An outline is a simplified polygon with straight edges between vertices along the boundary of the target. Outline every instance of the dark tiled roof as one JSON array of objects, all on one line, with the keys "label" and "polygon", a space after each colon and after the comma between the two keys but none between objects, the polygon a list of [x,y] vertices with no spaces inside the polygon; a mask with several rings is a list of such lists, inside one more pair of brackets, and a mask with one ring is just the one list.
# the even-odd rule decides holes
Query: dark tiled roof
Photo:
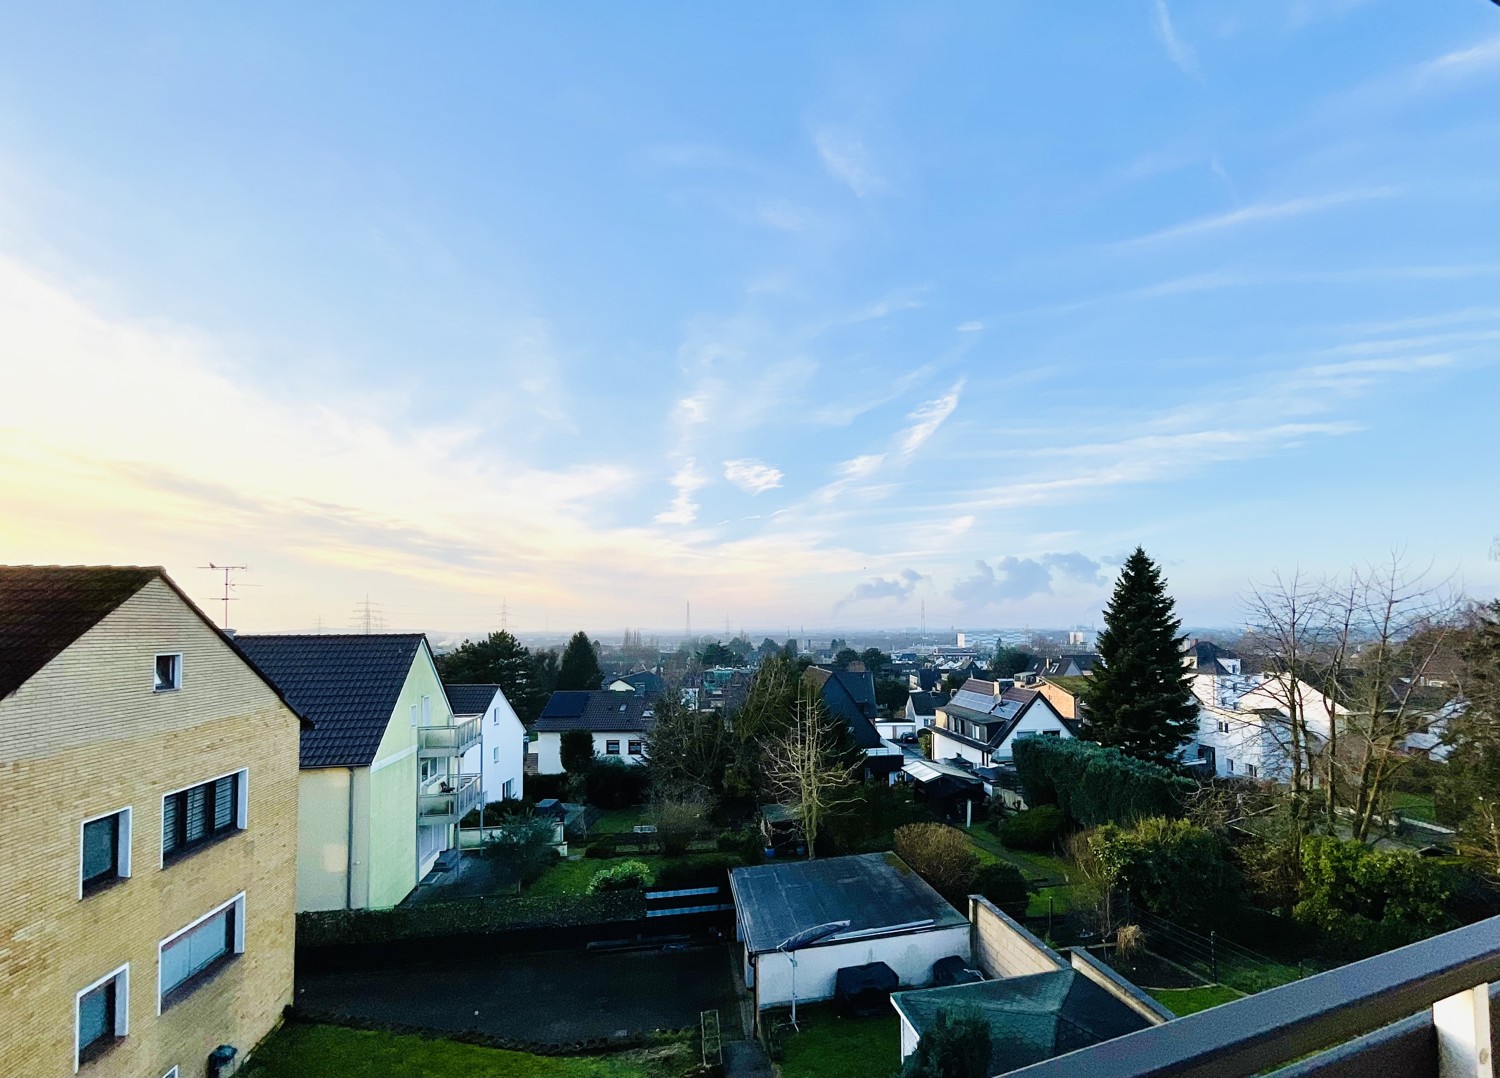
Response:
[{"label": "dark tiled roof", "polygon": [[451,707],[455,715],[471,715],[482,714],[487,711],[495,696],[502,688],[497,684],[443,684]]},{"label": "dark tiled roof", "polygon": [[0,568],[0,699],[15,691],[45,665],[154,578],[166,576],[161,568],[143,567],[35,566],[4,566]]},{"label": "dark tiled roof", "polygon": [[730,872],[731,890],[750,953],[769,952],[797,932],[834,921],[850,920],[846,933],[932,919],[934,928],[963,924],[966,919],[892,853],[873,853],[740,868]]},{"label": "dark tiled roof", "polygon": [[556,691],[551,695],[536,724],[537,732],[561,732],[571,730],[586,730],[596,732],[648,732],[654,718],[654,701],[635,694],[608,690],[580,691]]},{"label": "dark tiled roof", "polygon": [[666,691],[666,681],[662,676],[651,671],[642,670],[606,680],[611,682],[622,681],[632,685],[638,693],[645,695],[660,695]]},{"label": "dark tiled roof", "polygon": [[917,715],[934,715],[936,707],[931,693],[920,691],[910,693],[909,698],[912,705],[913,713]]},{"label": "dark tiled roof", "polygon": [[872,722],[877,712],[872,677],[868,672],[858,673],[810,667],[805,676],[819,686],[824,704],[831,714],[843,717],[847,722],[856,745],[863,749],[877,748],[884,744]]},{"label": "dark tiled roof", "polygon": [[426,646],[423,634],[297,635],[240,635],[235,642],[282,692],[293,707],[314,722],[314,728],[302,732],[300,752],[301,768],[367,767],[373,760],[418,651]]}]

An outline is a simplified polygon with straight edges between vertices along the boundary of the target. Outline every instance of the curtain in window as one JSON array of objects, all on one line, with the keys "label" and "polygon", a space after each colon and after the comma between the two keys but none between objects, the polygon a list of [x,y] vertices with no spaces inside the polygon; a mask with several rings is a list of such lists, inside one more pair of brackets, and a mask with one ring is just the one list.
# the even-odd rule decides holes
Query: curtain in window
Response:
[{"label": "curtain in window", "polygon": [[161,958],[162,992],[168,993],[230,951],[232,943],[233,911],[232,906],[215,914],[201,924],[163,948]]},{"label": "curtain in window", "polygon": [[83,879],[87,882],[115,874],[119,818],[117,814],[103,819],[84,824],[83,833]]}]

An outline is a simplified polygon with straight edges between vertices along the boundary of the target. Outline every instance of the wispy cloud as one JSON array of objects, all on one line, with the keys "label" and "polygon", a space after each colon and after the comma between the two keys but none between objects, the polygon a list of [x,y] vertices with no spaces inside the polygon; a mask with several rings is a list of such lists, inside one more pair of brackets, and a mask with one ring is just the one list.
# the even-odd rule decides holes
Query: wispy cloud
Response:
[{"label": "wispy cloud", "polygon": [[1399,193],[1399,189],[1392,187],[1356,189],[1328,194],[1277,201],[1263,201],[1226,213],[1202,217],[1141,236],[1118,242],[1115,247],[1126,248],[1192,238],[1255,223],[1279,220],[1312,214],[1354,203],[1393,197]]},{"label": "wispy cloud", "polygon": [[977,320],[971,320],[961,323],[956,327],[956,331],[962,333],[973,333],[982,331],[984,328],[984,323]]},{"label": "wispy cloud", "polygon": [[1154,0],[1153,11],[1155,29],[1171,61],[1186,74],[1196,79],[1202,77],[1195,51],[1192,46],[1180,37],[1173,24],[1166,0]]},{"label": "wispy cloud", "polygon": [[684,463],[672,477],[669,483],[677,490],[669,508],[656,515],[655,521],[661,524],[684,525],[693,523],[697,518],[700,507],[694,497],[697,491],[708,484],[708,477],[696,467],[695,462],[690,459]]},{"label": "wispy cloud", "polygon": [[930,439],[957,408],[966,380],[961,377],[945,395],[923,404],[906,417],[914,422],[900,434],[898,441],[898,449],[902,456],[910,457]]},{"label": "wispy cloud", "polygon": [[859,199],[885,191],[886,183],[875,168],[863,139],[849,130],[825,126],[814,130],[813,141],[826,170],[832,178],[846,185]]},{"label": "wispy cloud", "polygon": [[783,472],[761,461],[753,459],[738,459],[724,462],[724,477],[732,484],[753,495],[757,495],[782,486]]}]

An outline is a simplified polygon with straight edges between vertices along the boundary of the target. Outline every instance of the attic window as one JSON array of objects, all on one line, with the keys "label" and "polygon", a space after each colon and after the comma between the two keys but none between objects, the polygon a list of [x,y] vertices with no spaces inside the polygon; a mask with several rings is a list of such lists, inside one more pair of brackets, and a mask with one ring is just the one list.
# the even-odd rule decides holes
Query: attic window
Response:
[{"label": "attic window", "polygon": [[177,653],[155,655],[154,680],[154,692],[177,691],[181,686],[182,664],[182,655]]},{"label": "attic window", "polygon": [[619,708],[620,713],[625,713],[627,709],[627,705],[622,704]]}]

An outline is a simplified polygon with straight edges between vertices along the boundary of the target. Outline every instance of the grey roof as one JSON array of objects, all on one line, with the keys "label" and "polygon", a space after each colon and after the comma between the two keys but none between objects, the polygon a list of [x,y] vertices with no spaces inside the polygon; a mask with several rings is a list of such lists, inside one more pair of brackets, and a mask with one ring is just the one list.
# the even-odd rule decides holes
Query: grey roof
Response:
[{"label": "grey roof", "polygon": [[224,634],[160,567],[122,566],[0,566],[0,699],[15,691],[50,661],[154,579],[159,579],[218,637],[297,714],[305,729],[307,718],[245,653],[235,640]]},{"label": "grey roof", "polygon": [[[818,925],[846,919],[852,923],[839,934],[879,929],[931,919],[933,929],[966,923],[965,918],[893,853],[875,853],[739,868],[730,873],[731,889],[747,945],[753,954],[772,950],[796,933]],[[824,942],[837,943],[837,937]]]},{"label": "grey roof", "polygon": [[1069,968],[1040,974],[894,993],[891,1002],[920,1035],[934,1024],[939,1009],[977,1011],[989,1024],[991,1046],[989,1074],[1001,1074],[1145,1028],[1153,1023],[1086,977]]},{"label": "grey roof", "polygon": [[867,672],[855,672],[817,667],[810,667],[804,676],[819,686],[824,705],[831,714],[843,717],[847,722],[855,744],[862,749],[880,748],[883,742],[871,721],[878,715],[872,675]]},{"label": "grey roof", "polygon": [[934,715],[936,706],[931,693],[923,691],[910,692],[909,697],[912,707],[913,713],[917,715]]},{"label": "grey roof", "polygon": [[294,708],[314,722],[314,729],[302,731],[300,750],[301,768],[367,767],[373,760],[418,651],[427,646],[423,634],[289,634],[285,635],[239,635],[235,642],[283,693]]},{"label": "grey roof", "polygon": [[444,688],[454,715],[476,715],[485,713],[493,701],[495,694],[503,690],[499,684],[451,684],[444,682]]},{"label": "grey roof", "polygon": [[605,680],[611,683],[618,681],[623,681],[633,686],[638,693],[645,695],[660,695],[666,692],[666,679],[659,674],[648,670],[641,670]]},{"label": "grey roof", "polygon": [[654,700],[636,694],[606,690],[565,690],[552,693],[542,711],[535,728],[539,732],[562,732],[570,730],[601,732],[643,733],[649,730],[654,719]]}]

